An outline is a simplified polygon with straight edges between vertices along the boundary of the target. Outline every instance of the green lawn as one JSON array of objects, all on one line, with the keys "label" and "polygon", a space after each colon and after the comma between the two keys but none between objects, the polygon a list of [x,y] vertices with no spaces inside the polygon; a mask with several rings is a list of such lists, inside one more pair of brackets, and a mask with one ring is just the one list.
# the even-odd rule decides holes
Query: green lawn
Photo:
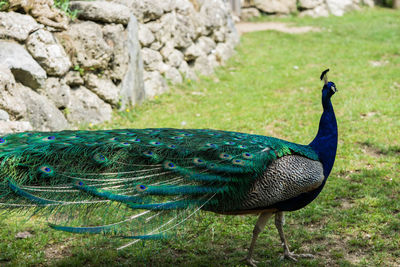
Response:
[{"label": "green lawn", "polygon": [[[341,17],[318,18],[286,18],[277,20],[302,25],[309,25],[321,28],[321,32],[293,35],[270,31],[250,33],[243,36],[236,54],[224,68],[219,68],[214,76],[171,88],[170,92],[127,111],[116,114],[112,122],[92,128],[128,128],[159,127],[212,128],[269,135],[304,144],[309,143],[315,135],[322,109],[320,101],[322,84],[319,80],[320,71],[330,67],[329,78],[336,83],[339,91],[332,99],[338,121],[339,133],[339,145],[336,163],[324,189],[318,198],[304,209],[286,214],[285,230],[291,247],[295,252],[316,254],[316,259],[303,259],[296,263],[280,259],[282,252],[278,235],[272,219],[258,239],[254,257],[264,266],[400,266],[400,56],[400,12],[387,9],[358,11]],[[47,227],[44,221],[34,217],[29,222],[15,215],[0,219],[0,265],[71,266],[152,265],[237,266],[244,265],[241,261],[246,255],[256,217],[252,216],[224,216],[202,212],[180,231],[177,239],[140,243],[122,251],[115,250],[121,241],[101,236],[75,235],[54,231]],[[15,234],[22,231],[29,231],[34,235],[27,239],[16,239]]]}]

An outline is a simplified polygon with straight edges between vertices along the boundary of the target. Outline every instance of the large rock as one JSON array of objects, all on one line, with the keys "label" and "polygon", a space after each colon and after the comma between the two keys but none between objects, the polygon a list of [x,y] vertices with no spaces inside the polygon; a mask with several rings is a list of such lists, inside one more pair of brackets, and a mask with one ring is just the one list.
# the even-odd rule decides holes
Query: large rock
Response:
[{"label": "large rock", "polygon": [[112,81],[108,79],[99,77],[97,75],[93,74],[88,74],[85,78],[86,82],[85,84],[88,89],[89,89],[102,99],[104,101],[114,106],[117,106],[119,99],[119,91],[118,87],[114,85]]},{"label": "large rock", "polygon": [[141,55],[141,51],[139,42],[138,37],[138,24],[136,18],[132,15],[126,30],[127,32],[127,37],[126,41],[124,45],[127,49],[129,58],[127,70],[123,79],[120,85],[121,108],[123,108],[127,105],[133,105],[141,102],[145,97],[144,85],[143,76],[143,61]]},{"label": "large rock", "polygon": [[26,121],[0,121],[0,133],[4,134],[9,133],[21,132],[32,131],[34,130],[30,122]]},{"label": "large rock", "polygon": [[139,22],[143,23],[155,20],[159,18],[163,15],[166,10],[170,11],[171,7],[171,1],[167,0],[165,1],[143,0],[112,0],[112,2],[122,4],[128,7],[135,16]]},{"label": "large rock", "polygon": [[84,85],[84,81],[79,72],[77,71],[70,71],[64,76],[63,80],[68,86],[75,87],[82,85]]},{"label": "large rock", "polygon": [[246,8],[253,7],[254,5],[254,0],[241,0],[241,2],[242,8]]},{"label": "large rock", "polygon": [[304,9],[312,9],[320,5],[325,1],[321,0],[299,0],[298,2],[299,8]]},{"label": "large rock", "polygon": [[204,20],[205,24],[205,27],[213,30],[225,25],[226,25],[227,21],[229,7],[225,6],[225,2],[224,1],[216,0],[206,0],[201,7],[200,11],[200,15],[206,20]]},{"label": "large rock", "polygon": [[336,16],[341,16],[345,13],[349,11],[354,10],[356,7],[353,2],[352,0],[326,0],[326,4],[330,13]]},{"label": "large rock", "polygon": [[125,5],[118,4],[114,3],[110,3],[102,1],[75,1],[70,3],[70,10],[78,10],[78,18],[86,20],[90,20],[95,21],[107,23],[119,23],[124,25],[128,24],[130,16],[130,12]]},{"label": "large rock", "polygon": [[200,48],[203,53],[207,55],[211,53],[216,48],[216,44],[214,40],[211,38],[204,36],[203,36],[199,38],[196,43],[199,48]]},{"label": "large rock", "polygon": [[142,46],[143,47],[147,47],[151,45],[155,40],[154,34],[152,33],[146,25],[147,24],[140,24],[139,26],[139,30],[138,34],[140,43]]},{"label": "large rock", "polygon": [[209,57],[200,57],[198,58],[197,58],[194,64],[194,70],[202,75],[211,75],[213,72],[213,67],[212,67],[208,58]]},{"label": "large rock", "polygon": [[177,68],[179,67],[184,59],[184,55],[181,51],[174,48],[171,46],[167,45],[162,49],[161,50],[161,55],[163,56],[164,60],[169,66]]},{"label": "large rock", "polygon": [[129,51],[126,46],[127,38],[127,34],[124,28],[121,24],[108,24],[103,27],[103,35],[105,40],[108,45],[112,50],[112,55],[111,60],[109,63],[109,67],[111,70],[106,72],[106,75],[114,81],[118,82],[122,80],[125,75],[126,74],[129,62]]},{"label": "large rock", "polygon": [[264,12],[268,13],[289,14],[296,11],[297,9],[296,4],[296,0],[254,0],[254,5],[259,9]]},{"label": "large rock", "polygon": [[152,71],[148,72],[149,71],[144,71],[144,85],[146,98],[152,98],[157,95],[161,94],[167,91],[168,90],[168,86],[165,80],[160,73],[156,71]]},{"label": "large rock", "polygon": [[98,24],[90,21],[71,23],[67,31],[57,34],[58,38],[63,45],[68,54],[72,57],[72,61],[73,65],[85,69],[107,69],[112,56],[112,50],[111,48],[104,39],[102,29]]},{"label": "large rock", "polygon": [[215,56],[216,56],[218,62],[223,65],[233,54],[234,53],[234,49],[232,45],[231,44],[223,43],[219,43],[216,48]]},{"label": "large rock", "polygon": [[326,17],[330,14],[328,9],[326,5],[327,4],[322,4],[312,9],[309,9],[301,12],[299,16],[301,17],[305,16],[316,17]]},{"label": "large rock", "polygon": [[31,16],[27,15],[23,15],[18,13],[12,12],[0,12],[0,39],[14,39],[21,42],[25,41],[30,33],[38,29],[39,25]]},{"label": "large rock", "polygon": [[10,120],[10,116],[7,111],[0,109],[0,121],[8,121]]},{"label": "large rock", "polygon": [[193,44],[187,48],[184,52],[185,60],[188,61],[192,61],[199,57],[205,57],[206,55],[201,47],[195,44]]},{"label": "large rock", "polygon": [[186,61],[182,61],[182,62],[178,69],[181,74],[182,72],[183,77],[190,80],[197,80],[197,76],[194,70],[190,67]]},{"label": "large rock", "polygon": [[194,39],[198,36],[199,32],[197,31],[196,30],[196,26],[190,16],[185,16],[178,13],[176,15],[176,22],[173,29],[173,36],[172,40],[173,39],[176,45],[174,46],[177,48],[181,48],[181,49],[189,47],[192,43]]},{"label": "large rock", "polygon": [[250,20],[251,18],[260,17],[261,15],[260,11],[256,8],[252,7],[247,7],[249,8],[242,8],[240,16],[241,20],[246,21]]},{"label": "large rock", "polygon": [[173,84],[183,83],[182,82],[183,80],[181,75],[177,68],[173,68],[175,67],[170,67],[164,74],[165,78],[171,82]]},{"label": "large rock", "polygon": [[23,117],[26,113],[26,107],[21,100],[21,92],[17,90],[16,85],[15,79],[10,70],[3,65],[0,64],[0,108],[4,109],[10,116],[11,119],[19,119]]},{"label": "large rock", "polygon": [[67,85],[65,80],[60,80],[59,78],[53,77],[49,77],[46,81],[44,87],[39,89],[38,93],[47,97],[57,108],[62,109],[66,109],[71,101],[70,92],[70,87]]},{"label": "large rock", "polygon": [[35,130],[40,131],[58,131],[66,129],[69,126],[65,118],[61,112],[47,97],[40,95],[32,90],[20,84],[17,84],[17,90],[21,91],[22,101],[26,107],[27,112],[23,118],[29,121]]},{"label": "large rock", "polygon": [[66,115],[68,120],[71,122],[79,124],[80,123],[90,123],[97,124],[106,121],[110,120],[112,115],[112,109],[110,105],[104,102],[95,94],[86,88],[82,86],[71,90],[71,98],[74,99],[69,106],[68,111]]},{"label": "large rock", "polygon": [[27,41],[26,46],[28,50],[33,57],[42,67],[46,70],[47,74],[57,76],[62,76],[70,69],[71,65],[69,58],[65,52],[63,48],[53,36],[50,32],[40,29],[30,35]]},{"label": "large rock", "polygon": [[167,67],[165,63],[163,62],[163,58],[159,52],[149,48],[144,48],[140,51],[142,51],[143,62],[144,64],[144,68],[149,71],[153,71],[155,70],[162,73],[166,71]]},{"label": "large rock", "polygon": [[44,83],[47,76],[46,73],[43,69],[21,45],[13,42],[0,41],[0,63],[11,70],[16,80],[29,87],[35,89],[41,87]]}]

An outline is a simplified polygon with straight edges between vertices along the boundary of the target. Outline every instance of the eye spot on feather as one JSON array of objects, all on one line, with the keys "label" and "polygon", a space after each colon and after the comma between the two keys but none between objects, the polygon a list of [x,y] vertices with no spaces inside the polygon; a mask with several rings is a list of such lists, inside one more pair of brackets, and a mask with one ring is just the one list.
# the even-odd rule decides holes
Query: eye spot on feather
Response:
[{"label": "eye spot on feather", "polygon": [[173,162],[167,161],[164,163],[164,167],[167,169],[171,169],[170,170],[174,169],[178,168],[177,167]]},{"label": "eye spot on feather", "polygon": [[246,163],[244,161],[239,159],[236,159],[232,161],[233,164],[242,166]]},{"label": "eye spot on feather", "polygon": [[216,167],[216,164],[215,163],[211,163],[206,166],[210,169],[212,169]]},{"label": "eye spot on feather", "polygon": [[132,132],[127,132],[126,135],[131,136],[133,136],[137,134],[133,132]]},{"label": "eye spot on feather", "polygon": [[216,149],[218,148],[218,145],[211,143],[206,143],[206,147],[208,147]]},{"label": "eye spot on feather", "polygon": [[172,137],[170,138],[172,139],[177,140],[181,140],[184,138],[181,136],[174,136]]},{"label": "eye spot on feather", "polygon": [[44,166],[39,167],[39,171],[43,174],[49,175],[53,174],[54,170],[53,172],[53,169],[49,166],[44,165]]},{"label": "eye spot on feather", "polygon": [[127,142],[123,142],[123,143],[120,144],[124,146],[129,146],[131,144]]},{"label": "eye spot on feather", "polygon": [[54,136],[50,136],[46,138],[49,140],[55,140],[57,138]]},{"label": "eye spot on feather", "polygon": [[144,150],[143,155],[149,157],[153,157],[154,155],[155,154],[151,151],[145,151]]},{"label": "eye spot on feather", "polygon": [[141,139],[137,138],[130,140],[135,143],[140,143],[141,141]]},{"label": "eye spot on feather", "polygon": [[148,189],[148,187],[144,185],[140,184],[136,186],[136,189],[140,192],[142,192]]},{"label": "eye spot on feather", "polygon": [[6,141],[4,138],[0,138],[0,144],[4,144]]},{"label": "eye spot on feather", "polygon": [[199,158],[194,158],[193,161],[194,164],[200,166],[205,164],[205,161]]},{"label": "eye spot on feather", "polygon": [[155,146],[159,146],[163,144],[162,143],[158,141],[152,141],[148,143]]},{"label": "eye spot on feather", "polygon": [[230,145],[235,145],[235,142],[231,141],[228,141],[223,144]]},{"label": "eye spot on feather", "polygon": [[238,148],[241,149],[245,149],[248,147],[245,145],[238,145]]},{"label": "eye spot on feather", "polygon": [[219,156],[220,158],[225,160],[229,160],[233,158],[233,156],[226,153],[221,153]]},{"label": "eye spot on feather", "polygon": [[177,148],[177,146],[172,144],[173,145],[168,145],[167,148],[173,149]]},{"label": "eye spot on feather", "polygon": [[75,184],[76,186],[80,187],[84,186],[84,183],[81,181],[76,181]]},{"label": "eye spot on feather", "polygon": [[246,159],[250,159],[254,158],[254,154],[248,153],[250,152],[246,152],[242,154],[242,157]]},{"label": "eye spot on feather", "polygon": [[97,163],[103,163],[107,161],[107,157],[105,155],[98,153],[94,155],[93,158]]}]

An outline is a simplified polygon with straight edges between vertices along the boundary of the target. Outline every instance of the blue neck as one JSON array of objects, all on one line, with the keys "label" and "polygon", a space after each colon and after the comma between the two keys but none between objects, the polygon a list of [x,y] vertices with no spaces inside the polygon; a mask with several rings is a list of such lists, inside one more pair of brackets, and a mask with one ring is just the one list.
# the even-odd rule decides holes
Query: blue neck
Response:
[{"label": "blue neck", "polygon": [[329,95],[323,94],[322,100],[323,108],[324,110],[320,120],[318,133],[313,141],[309,145],[318,153],[319,159],[323,166],[325,179],[328,177],[331,171],[334,164],[336,153],[337,148],[338,136],[337,124],[335,115]]}]

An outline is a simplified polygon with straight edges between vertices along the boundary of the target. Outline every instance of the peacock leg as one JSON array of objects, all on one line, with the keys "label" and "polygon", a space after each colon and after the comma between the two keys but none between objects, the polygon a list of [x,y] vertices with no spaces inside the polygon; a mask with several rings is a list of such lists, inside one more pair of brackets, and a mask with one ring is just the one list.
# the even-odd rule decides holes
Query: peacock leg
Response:
[{"label": "peacock leg", "polygon": [[290,259],[294,261],[297,261],[297,258],[300,257],[308,258],[312,258],[315,257],[311,254],[297,254],[290,252],[284,233],[283,229],[284,221],[284,216],[283,212],[277,212],[275,215],[275,224],[280,236],[281,242],[282,240],[282,245],[284,249],[284,258]]},{"label": "peacock leg", "polygon": [[252,257],[254,250],[255,244],[258,237],[258,236],[265,227],[266,224],[268,219],[272,216],[273,213],[268,212],[264,212],[263,214],[262,212],[258,219],[253,230],[253,235],[252,239],[248,253],[247,257],[245,259],[246,263],[251,266],[256,266],[257,261],[255,261]]}]

